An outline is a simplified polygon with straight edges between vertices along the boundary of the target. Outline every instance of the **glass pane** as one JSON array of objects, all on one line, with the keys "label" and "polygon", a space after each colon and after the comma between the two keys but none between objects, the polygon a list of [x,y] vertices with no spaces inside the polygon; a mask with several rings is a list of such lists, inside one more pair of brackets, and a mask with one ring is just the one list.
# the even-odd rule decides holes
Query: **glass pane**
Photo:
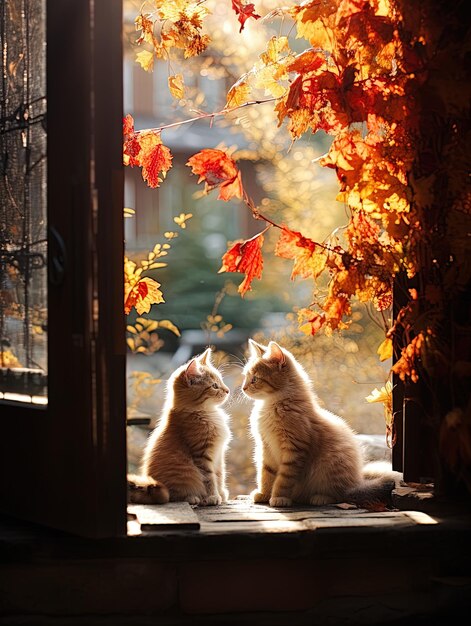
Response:
[{"label": "glass pane", "polygon": [[16,400],[43,404],[47,402],[47,240],[46,197],[46,79],[45,0],[4,0],[0,6],[0,31],[2,54],[2,75],[0,89],[0,360],[0,399]]}]

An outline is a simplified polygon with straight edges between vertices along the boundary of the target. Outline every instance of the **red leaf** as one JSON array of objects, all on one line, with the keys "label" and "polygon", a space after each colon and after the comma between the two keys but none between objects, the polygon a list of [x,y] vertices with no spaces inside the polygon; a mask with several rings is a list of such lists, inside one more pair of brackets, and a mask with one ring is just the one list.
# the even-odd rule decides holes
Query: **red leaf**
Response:
[{"label": "red leaf", "polygon": [[125,165],[136,166],[142,167],[142,177],[148,183],[148,187],[157,188],[162,180],[159,176],[159,172],[163,178],[172,165],[172,156],[169,148],[163,145],[160,137],[160,133],[152,130],[136,132],[134,129],[134,120],[129,113],[123,120],[123,133],[124,137],[123,154]]},{"label": "red leaf", "polygon": [[138,137],[134,130],[134,121],[131,115],[127,114],[123,121],[123,134],[124,138],[123,151],[124,163],[131,166],[139,165],[138,155],[141,149]]},{"label": "red leaf", "polygon": [[134,135],[134,121],[133,117],[129,114],[128,113],[124,119],[123,117],[123,134],[125,138],[130,135]]},{"label": "red leaf", "polygon": [[250,3],[244,4],[242,0],[232,0],[232,7],[236,14],[241,25],[239,32],[243,32],[242,31],[245,25],[245,21],[252,16],[255,19],[260,19],[260,15],[256,14],[254,4]]},{"label": "red leaf", "polygon": [[227,201],[234,197],[242,198],[243,194],[241,175],[234,160],[223,151],[218,149],[203,149],[188,160],[187,165],[192,168],[192,173],[200,175],[198,182],[205,181],[205,191],[208,192],[219,186],[219,193],[218,198]]},{"label": "red leaf", "polygon": [[148,284],[144,281],[139,281],[135,286],[130,292],[125,302],[125,314],[129,314],[131,310],[136,304],[140,300],[145,299],[148,293]]},{"label": "red leaf", "polygon": [[262,275],[263,263],[263,259],[261,249],[263,245],[265,230],[248,240],[237,242],[225,253],[222,259],[222,266],[219,272],[236,272],[245,273],[246,275],[243,281],[239,286],[238,291],[243,296],[249,290],[251,290],[251,283],[254,278],[260,279]]},{"label": "red leaf", "polygon": [[171,165],[172,156],[168,147],[160,143],[148,152],[144,154],[141,160],[142,168],[143,166],[142,173],[143,179],[147,181],[149,187],[156,188],[162,180],[159,176],[160,172],[164,178]]}]

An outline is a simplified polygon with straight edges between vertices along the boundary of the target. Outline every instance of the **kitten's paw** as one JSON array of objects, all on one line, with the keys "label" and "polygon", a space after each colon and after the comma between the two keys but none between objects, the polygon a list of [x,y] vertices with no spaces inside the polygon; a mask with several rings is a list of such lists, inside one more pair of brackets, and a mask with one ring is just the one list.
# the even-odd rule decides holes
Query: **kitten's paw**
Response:
[{"label": "kitten's paw", "polygon": [[338,500],[330,496],[323,494],[316,494],[312,496],[311,496],[309,501],[311,505],[318,506],[326,505],[336,503],[337,501]]},{"label": "kitten's paw", "polygon": [[269,505],[272,507],[288,507],[292,506],[292,501],[290,498],[284,497],[271,497],[269,501]]},{"label": "kitten's paw", "polygon": [[211,495],[204,498],[201,502],[201,506],[216,506],[221,504],[222,500],[221,496],[217,494],[218,495]]},{"label": "kitten's paw", "polygon": [[251,498],[254,503],[267,503],[270,499],[268,495],[262,493],[256,490],[254,490],[250,495]]},{"label": "kitten's paw", "polygon": [[184,501],[186,501],[191,505],[197,505],[201,504],[201,500],[198,496],[192,495],[191,495],[184,498]]},{"label": "kitten's paw", "polygon": [[221,494],[221,503],[227,503],[229,499],[229,493],[227,489],[222,489]]}]

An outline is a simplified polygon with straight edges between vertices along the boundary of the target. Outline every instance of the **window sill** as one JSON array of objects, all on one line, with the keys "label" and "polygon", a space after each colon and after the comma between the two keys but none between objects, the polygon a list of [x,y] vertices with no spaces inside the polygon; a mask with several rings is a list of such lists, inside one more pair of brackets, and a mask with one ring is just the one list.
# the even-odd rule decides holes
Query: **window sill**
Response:
[{"label": "window sill", "polygon": [[[43,616],[47,615],[47,625],[147,626],[156,623],[176,625],[185,624],[290,625],[320,623],[339,624],[388,624],[397,619],[426,619],[417,623],[433,624],[429,617],[442,616],[446,623],[461,610],[469,610],[471,593],[471,516],[470,509],[447,515],[414,510],[374,512],[337,506],[283,509],[252,505],[242,497],[222,507],[192,508],[184,504],[134,508],[136,517],[147,509],[160,517],[160,524],[143,523],[135,534],[126,537],[91,540],[4,519],[0,523],[0,574],[3,597],[7,600],[0,612],[0,625],[15,623],[44,626]],[[200,528],[189,528],[183,525],[196,521]],[[178,515],[183,522],[178,530]]]}]

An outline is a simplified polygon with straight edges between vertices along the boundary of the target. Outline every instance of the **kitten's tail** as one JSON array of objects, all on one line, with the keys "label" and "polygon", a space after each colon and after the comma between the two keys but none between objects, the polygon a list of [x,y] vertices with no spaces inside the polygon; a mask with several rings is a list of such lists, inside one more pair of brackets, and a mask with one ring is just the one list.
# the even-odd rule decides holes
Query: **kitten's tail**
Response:
[{"label": "kitten's tail", "polygon": [[363,475],[364,479],[362,483],[348,492],[346,499],[347,501],[366,508],[378,505],[388,505],[392,504],[392,492],[395,487],[399,486],[402,478],[402,473],[391,470],[391,465],[386,462],[374,462],[366,465],[363,469]]},{"label": "kitten's tail", "polygon": [[148,476],[140,476],[133,474],[128,474],[127,478],[128,486],[128,502],[136,504],[164,504],[169,502],[169,492],[166,486],[161,482],[155,480]]}]

